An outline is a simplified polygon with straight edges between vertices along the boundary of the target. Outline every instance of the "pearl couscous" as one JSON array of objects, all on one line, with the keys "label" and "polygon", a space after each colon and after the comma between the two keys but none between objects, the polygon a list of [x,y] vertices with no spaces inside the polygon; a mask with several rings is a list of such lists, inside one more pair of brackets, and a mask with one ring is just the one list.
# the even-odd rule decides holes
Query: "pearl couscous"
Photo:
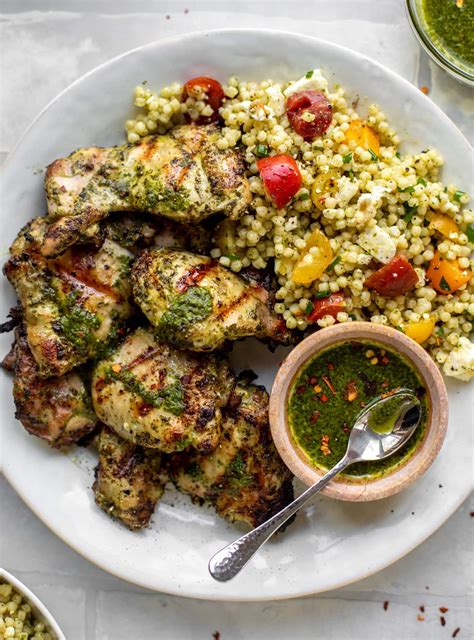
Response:
[{"label": "pearl couscous", "polygon": [[[474,346],[468,339],[473,327],[474,295],[471,254],[474,231],[474,212],[468,208],[469,196],[454,185],[441,183],[440,174],[444,159],[433,149],[424,149],[417,153],[401,153],[400,138],[377,105],[371,104],[363,115],[357,112],[357,101],[351,103],[340,85],[331,89],[320,70],[315,69],[294,83],[246,82],[233,77],[222,87],[224,96],[219,112],[223,135],[217,144],[222,149],[241,146],[253,199],[245,215],[236,222],[224,221],[216,230],[211,256],[236,273],[249,265],[261,270],[272,264],[278,282],[275,311],[283,317],[288,328],[304,331],[312,324],[323,328],[332,324],[363,320],[396,327],[423,345],[448,374],[468,381],[474,374]],[[150,133],[163,133],[188,119],[195,120],[212,115],[205,94],[189,96],[177,82],[156,93],[143,84],[135,89],[135,105],[142,109],[135,119],[126,121],[127,139],[131,144]],[[324,133],[310,140],[298,134],[289,119],[288,103],[291,96],[309,90],[323,94],[333,114]],[[259,159],[285,154],[296,161],[302,184],[286,206],[277,209],[258,168]],[[402,256],[416,275],[416,283],[405,293],[385,295],[364,283],[384,265],[390,265],[395,256]],[[328,313],[313,314],[315,304],[337,293],[338,305]],[[456,269],[454,286],[448,277],[436,277],[440,264]],[[325,238],[328,260],[321,262],[321,244],[315,241],[315,231]],[[308,109],[301,117],[310,126],[315,116]]]},{"label": "pearl couscous", "polygon": [[43,623],[35,619],[35,616],[30,606],[21,595],[16,592],[10,583],[0,581],[0,638],[7,640],[54,640],[56,637],[47,632]]}]

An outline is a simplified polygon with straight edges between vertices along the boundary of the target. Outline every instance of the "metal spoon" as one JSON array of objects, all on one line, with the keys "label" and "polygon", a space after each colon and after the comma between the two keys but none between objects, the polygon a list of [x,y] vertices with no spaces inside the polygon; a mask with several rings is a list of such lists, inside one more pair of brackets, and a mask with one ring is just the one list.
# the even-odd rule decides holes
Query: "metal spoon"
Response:
[{"label": "metal spoon", "polygon": [[[263,544],[294,514],[311,498],[348,466],[357,462],[383,460],[401,448],[413,434],[421,419],[422,409],[420,402],[411,390],[403,389],[390,396],[370,402],[359,415],[351,431],[347,449],[343,458],[316,483],[305,491],[291,503],[264,523],[217,552],[209,561],[209,572],[214,579],[223,582],[229,581],[238,574]],[[399,398],[399,404],[394,411],[392,428],[389,432],[379,433],[373,430],[369,425],[374,417],[375,410],[380,410],[382,404]]]}]

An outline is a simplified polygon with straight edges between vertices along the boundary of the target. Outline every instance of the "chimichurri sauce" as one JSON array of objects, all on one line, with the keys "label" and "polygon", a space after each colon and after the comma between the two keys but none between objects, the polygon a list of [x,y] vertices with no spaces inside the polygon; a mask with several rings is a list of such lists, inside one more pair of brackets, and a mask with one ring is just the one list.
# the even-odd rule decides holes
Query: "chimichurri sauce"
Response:
[{"label": "chimichurri sauce", "polygon": [[[294,439],[316,467],[326,470],[335,465],[345,453],[351,428],[362,409],[371,401],[402,388],[414,390],[422,402],[423,412],[422,420],[415,433],[402,449],[383,461],[357,463],[347,469],[345,476],[380,476],[397,466],[407,459],[423,439],[428,411],[427,395],[417,371],[400,355],[380,344],[363,341],[351,341],[338,344],[316,355],[301,368],[291,389],[288,410],[288,418]],[[390,423],[390,403],[384,403],[386,415],[376,416],[379,433],[385,429],[384,422]]]},{"label": "chimichurri sauce", "polygon": [[457,62],[463,63],[469,67],[474,69],[474,0],[423,0],[422,6],[428,34],[436,46],[449,57],[451,56]]}]

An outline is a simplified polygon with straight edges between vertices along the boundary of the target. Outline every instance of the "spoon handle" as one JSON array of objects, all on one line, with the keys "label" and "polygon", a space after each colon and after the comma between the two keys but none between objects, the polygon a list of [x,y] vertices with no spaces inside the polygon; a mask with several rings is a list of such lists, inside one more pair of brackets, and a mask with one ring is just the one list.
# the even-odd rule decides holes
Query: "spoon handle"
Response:
[{"label": "spoon handle", "polygon": [[263,544],[294,514],[313,496],[328,484],[331,479],[356,460],[345,456],[316,483],[309,488],[291,503],[259,526],[217,552],[210,560],[208,566],[211,576],[218,581],[227,582],[237,575]]}]

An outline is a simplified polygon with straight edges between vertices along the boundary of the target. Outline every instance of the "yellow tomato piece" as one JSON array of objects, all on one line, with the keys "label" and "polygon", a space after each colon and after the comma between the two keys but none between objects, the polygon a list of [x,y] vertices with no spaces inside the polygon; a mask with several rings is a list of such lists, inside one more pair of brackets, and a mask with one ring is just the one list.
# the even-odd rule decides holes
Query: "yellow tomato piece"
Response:
[{"label": "yellow tomato piece", "polygon": [[315,229],[311,234],[304,249],[301,253],[295,266],[292,273],[292,279],[294,283],[306,286],[310,284],[321,276],[333,259],[333,252],[329,241],[322,231]]},{"label": "yellow tomato piece", "polygon": [[365,122],[359,119],[351,122],[348,129],[345,134],[346,140],[349,141],[354,141],[357,145],[367,150],[371,150],[378,156],[380,152],[380,141],[377,132]]},{"label": "yellow tomato piece", "polygon": [[429,227],[439,232],[443,235],[449,238],[451,233],[459,233],[459,227],[452,218],[444,214],[435,213],[430,220]]},{"label": "yellow tomato piece", "polygon": [[311,198],[314,205],[322,212],[326,207],[325,202],[327,198],[333,196],[337,190],[337,181],[340,176],[336,171],[332,170],[318,175],[312,185],[311,190]]},{"label": "yellow tomato piece", "polygon": [[421,344],[427,340],[433,332],[435,325],[435,319],[431,317],[430,318],[421,320],[417,322],[412,322],[408,324],[403,327],[405,335],[406,335],[414,340],[418,343]]}]

